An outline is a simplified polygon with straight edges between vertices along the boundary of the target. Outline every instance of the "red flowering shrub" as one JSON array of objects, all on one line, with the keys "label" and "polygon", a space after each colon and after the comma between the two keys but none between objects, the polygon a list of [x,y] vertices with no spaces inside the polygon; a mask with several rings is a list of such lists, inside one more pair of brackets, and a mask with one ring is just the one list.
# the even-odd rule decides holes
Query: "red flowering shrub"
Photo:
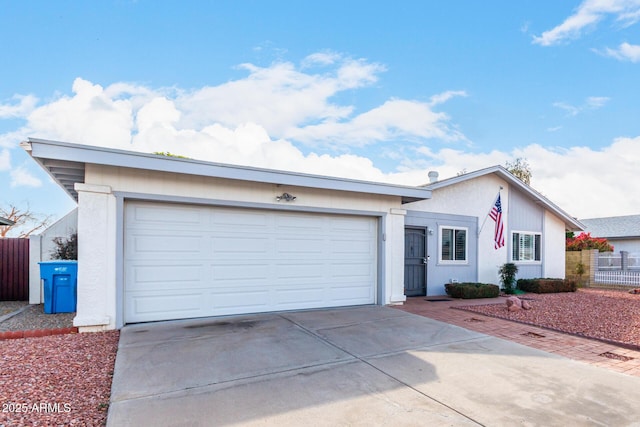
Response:
[{"label": "red flowering shrub", "polygon": [[584,249],[597,249],[601,252],[613,252],[614,248],[613,246],[609,244],[606,238],[599,238],[591,237],[590,233],[583,233],[576,237],[570,237],[566,239],[566,251],[580,251]]}]

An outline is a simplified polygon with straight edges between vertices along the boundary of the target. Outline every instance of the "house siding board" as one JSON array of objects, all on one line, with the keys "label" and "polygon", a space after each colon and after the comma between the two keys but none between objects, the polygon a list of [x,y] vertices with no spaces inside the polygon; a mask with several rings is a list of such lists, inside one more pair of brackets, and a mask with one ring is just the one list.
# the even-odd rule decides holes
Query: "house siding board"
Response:
[{"label": "house siding board", "polygon": [[520,193],[513,190],[510,194],[508,209],[506,213],[509,217],[509,226],[511,230],[533,232],[541,233],[543,230],[544,209],[525,197]]},{"label": "house siding board", "polygon": [[[427,265],[427,296],[445,295],[444,285],[453,279],[459,282],[472,282],[477,281],[477,221],[475,217],[459,215],[424,212],[409,210],[405,218],[405,226],[420,227],[425,227],[429,230],[434,230],[432,235],[427,234],[427,254],[430,258]],[[439,235],[438,231],[441,226],[460,227],[467,228],[467,263],[454,265],[439,262]]]}]

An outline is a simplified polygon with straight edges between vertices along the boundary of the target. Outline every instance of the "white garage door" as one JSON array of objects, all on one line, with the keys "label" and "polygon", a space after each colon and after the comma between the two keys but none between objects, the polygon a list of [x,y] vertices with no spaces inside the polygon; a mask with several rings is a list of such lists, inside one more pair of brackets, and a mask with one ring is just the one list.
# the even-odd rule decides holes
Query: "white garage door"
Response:
[{"label": "white garage door", "polygon": [[370,304],[375,303],[377,276],[377,218],[367,217],[284,212],[278,211],[145,202],[127,202],[125,206],[124,291],[124,314],[126,323],[284,310]]}]

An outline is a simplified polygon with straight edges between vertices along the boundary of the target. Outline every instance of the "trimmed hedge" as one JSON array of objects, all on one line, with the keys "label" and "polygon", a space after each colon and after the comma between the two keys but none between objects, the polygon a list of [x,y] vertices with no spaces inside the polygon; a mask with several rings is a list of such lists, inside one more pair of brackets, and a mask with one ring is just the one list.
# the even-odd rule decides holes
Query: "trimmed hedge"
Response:
[{"label": "trimmed hedge", "polygon": [[548,293],[571,292],[575,292],[578,286],[576,280],[566,279],[542,278],[536,278],[532,279],[517,279],[517,288],[525,292],[538,293]]},{"label": "trimmed hedge", "polygon": [[454,298],[472,299],[481,298],[491,298],[498,297],[500,293],[499,286],[491,284],[476,283],[470,282],[464,282],[462,283],[451,283],[445,284],[445,290],[447,294]]}]

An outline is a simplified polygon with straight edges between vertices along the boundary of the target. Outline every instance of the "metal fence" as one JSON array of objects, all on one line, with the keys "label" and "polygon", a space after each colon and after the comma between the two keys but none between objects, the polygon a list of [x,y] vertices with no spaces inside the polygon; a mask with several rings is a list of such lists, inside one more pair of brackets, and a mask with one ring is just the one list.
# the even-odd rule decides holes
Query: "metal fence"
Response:
[{"label": "metal fence", "polygon": [[29,239],[23,238],[5,238],[0,240],[0,300],[4,301],[8,300],[25,301],[29,299]]},{"label": "metal fence", "polygon": [[640,286],[640,272],[628,271],[595,271],[595,283],[602,284],[606,284],[626,286]]},{"label": "metal fence", "polygon": [[622,251],[618,253],[608,252],[598,253],[597,262],[597,268],[595,272],[594,281],[597,284],[615,285],[624,286],[640,286],[640,254]]}]

